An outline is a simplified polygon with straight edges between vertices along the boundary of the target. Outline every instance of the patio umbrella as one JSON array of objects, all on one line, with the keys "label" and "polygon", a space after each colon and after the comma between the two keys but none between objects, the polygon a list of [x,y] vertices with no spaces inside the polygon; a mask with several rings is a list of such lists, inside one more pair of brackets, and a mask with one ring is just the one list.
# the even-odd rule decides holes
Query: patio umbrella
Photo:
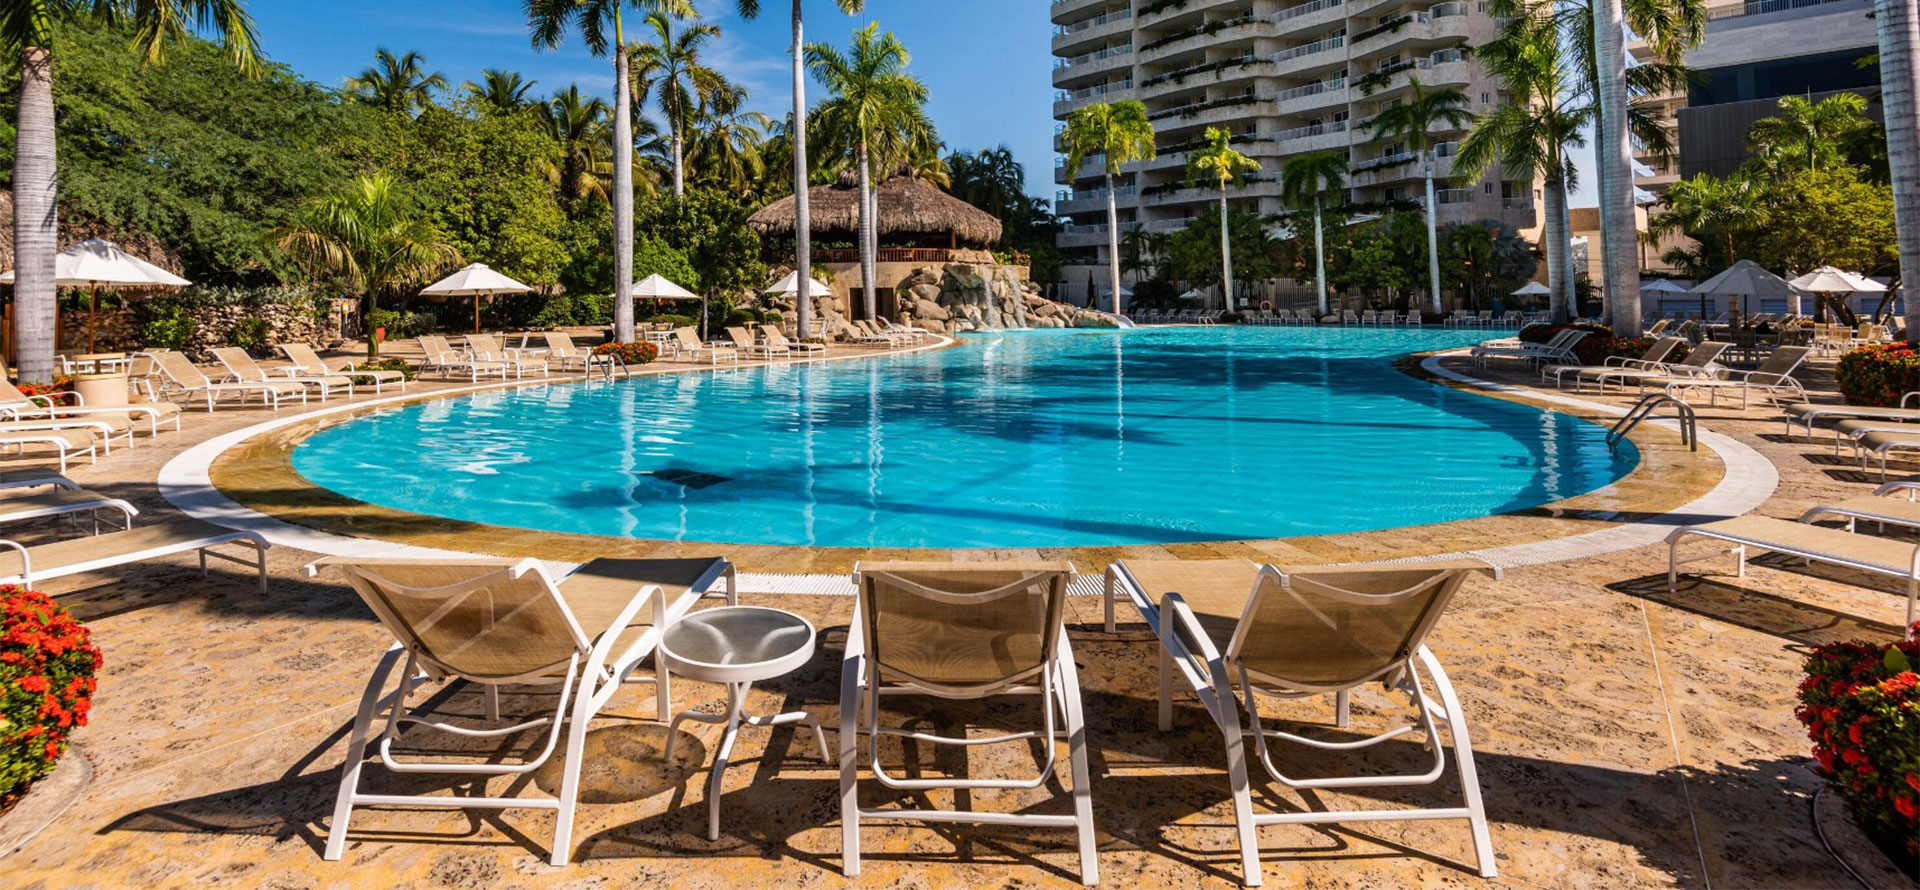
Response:
[{"label": "patio umbrella", "polygon": [[1798,292],[1824,294],[1882,293],[1888,290],[1886,286],[1870,279],[1829,265],[1820,267],[1789,282]]},{"label": "patio umbrella", "polygon": [[1794,292],[1792,286],[1784,279],[1768,271],[1750,260],[1740,260],[1723,272],[1692,288],[1692,292],[1701,295],[1724,295],[1741,297],[1740,314],[1744,315],[1746,298],[1751,297],[1792,299]]},{"label": "patio umbrella", "polygon": [[691,292],[659,274],[652,274],[634,285],[633,296],[637,298],[643,298],[675,300],[699,300],[701,304],[701,331],[704,338],[706,322],[706,297]]},{"label": "patio umbrella", "polygon": [[1546,286],[1538,282],[1531,281],[1511,293],[1514,296],[1528,296],[1547,295],[1551,294],[1551,290]]},{"label": "patio umbrella", "polygon": [[[778,296],[794,296],[797,302],[800,288],[797,270],[773,284],[763,289],[762,294]],[[832,290],[825,284],[816,279],[809,279],[809,298],[829,297],[833,296]],[[802,339],[812,335],[807,331],[801,331],[797,333]],[[821,322],[822,330],[825,322]]]},{"label": "patio umbrella", "polygon": [[422,289],[422,295],[459,296],[471,296],[473,300],[475,333],[480,332],[479,306],[481,298],[488,295],[532,292],[533,288],[495,271],[484,264],[476,263],[462,268],[451,275]]},{"label": "patio umbrella", "polygon": [[[1683,294],[1692,292],[1688,287],[1676,283],[1670,279],[1662,278],[1648,284],[1643,284],[1640,289],[1643,293],[1664,294],[1672,293],[1677,294]],[[1701,295],[1700,301],[1703,320],[1707,311],[1705,295]]]},{"label": "patio umbrella", "polygon": [[[56,287],[86,287],[90,289],[88,330],[88,353],[95,352],[95,320],[98,290],[103,285],[116,289],[154,289],[183,287],[191,282],[160,267],[127,253],[113,243],[99,239],[90,239],[71,246],[56,256]],[[0,276],[0,283],[13,284],[15,272],[9,271]]]}]

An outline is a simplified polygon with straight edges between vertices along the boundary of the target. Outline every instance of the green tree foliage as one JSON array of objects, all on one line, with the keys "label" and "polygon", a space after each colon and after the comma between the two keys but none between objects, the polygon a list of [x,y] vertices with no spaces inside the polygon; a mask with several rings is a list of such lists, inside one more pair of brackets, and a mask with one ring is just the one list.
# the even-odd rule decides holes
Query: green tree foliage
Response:
[{"label": "green tree foliage", "polygon": [[1034,280],[1051,281],[1058,276],[1059,256],[1054,244],[1061,226],[1048,201],[1025,194],[1026,172],[1006,145],[974,152],[958,151],[947,155],[944,165],[948,175],[948,190],[956,197],[1000,219],[1002,226],[1002,237],[996,248],[1027,253],[1032,261]]},{"label": "green tree foliage", "polygon": [[1799,275],[1825,264],[1870,274],[1892,273],[1898,263],[1892,188],[1865,180],[1858,168],[1842,166],[1819,170],[1801,170],[1771,184],[1763,191],[1761,213],[1767,223],[1750,230],[1743,253],[1773,271]]},{"label": "green tree foliage", "polygon": [[679,197],[667,195],[645,208],[636,222],[637,237],[651,237],[677,247],[692,267],[701,290],[735,293],[756,288],[766,283],[766,270],[760,259],[760,237],[745,223],[752,209],[719,192],[696,188]]},{"label": "green tree foliage", "polygon": [[1529,244],[1513,229],[1491,219],[1453,224],[1443,227],[1439,234],[1443,283],[1466,297],[1469,306],[1476,309],[1489,308],[1491,300],[1509,294],[1535,273],[1538,264]]},{"label": "green tree foliage", "polygon": [[398,56],[388,49],[383,47],[377,50],[375,64],[347,81],[347,94],[357,100],[394,113],[414,114],[435,106],[434,95],[448,89],[448,82],[443,73],[425,71],[425,58],[412,50]]},{"label": "green tree foliage", "polygon": [[[80,18],[55,35],[61,216],[67,230],[98,228],[129,243],[150,235],[181,258],[187,278],[206,283],[263,283],[294,271],[268,243],[267,230],[286,220],[301,201],[345,181],[351,175],[344,148],[370,139],[378,130],[377,116],[365,107],[336,103],[325,89],[299,79],[284,66],[266,62],[252,79],[233,66],[228,49],[199,39],[181,42],[169,50],[166,65],[147,66],[125,49],[132,33]],[[0,115],[6,120],[0,144],[0,185],[11,188],[14,165],[13,121],[19,94],[18,72],[9,67],[0,78]]]},{"label": "green tree foliage", "polygon": [[[1211,207],[1201,213],[1184,228],[1172,234],[1167,247],[1166,270],[1173,279],[1198,284],[1213,285],[1221,282],[1224,264],[1221,249],[1219,207]],[[1271,279],[1277,272],[1281,258],[1277,243],[1267,229],[1267,221],[1260,215],[1243,211],[1233,211],[1228,214],[1229,240],[1233,253],[1236,281]]]}]

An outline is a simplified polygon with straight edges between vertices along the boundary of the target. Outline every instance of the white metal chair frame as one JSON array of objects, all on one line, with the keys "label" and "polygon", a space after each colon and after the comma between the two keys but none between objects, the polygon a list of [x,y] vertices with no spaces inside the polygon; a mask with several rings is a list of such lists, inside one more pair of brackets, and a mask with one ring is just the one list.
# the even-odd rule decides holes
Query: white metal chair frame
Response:
[{"label": "white metal chair frame", "polygon": [[[671,604],[660,585],[646,585],[596,642],[587,636],[541,563],[527,558],[516,563],[501,562],[498,571],[438,588],[408,590],[412,594],[445,597],[449,609],[468,593],[483,592],[492,581],[538,575],[565,618],[577,651],[559,675],[548,669],[521,676],[468,681],[485,687],[486,719],[498,721],[498,688],[507,685],[560,685],[555,713],[503,728],[477,729],[413,716],[406,705],[409,694],[419,685],[461,675],[405,642],[412,635],[352,563],[344,563],[349,582],[396,638],[367,683],[350,735],[338,793],[323,859],[333,861],[343,857],[352,808],[363,805],[494,809],[525,808],[556,810],[557,820],[549,860],[554,867],[568,864],[587,724],[626,682],[654,682],[658,720],[670,717],[670,681],[664,659],[655,658],[654,677],[631,676],[645,656],[654,652],[667,625],[686,613],[717,579],[725,578],[728,605],[737,604],[737,585],[733,566],[723,560]],[[378,738],[377,757],[390,772],[488,776],[528,774],[544,765],[558,746],[562,722],[569,723],[559,795],[549,798],[364,794],[358,791],[373,719],[384,716]],[[540,753],[517,764],[397,760],[390,748],[394,739],[414,724],[468,738],[498,738],[547,725],[551,727]],[[643,607],[650,607],[651,627],[619,654],[612,651],[623,629],[631,625]],[[386,695],[387,678],[404,655],[399,688]],[[316,575],[323,562],[306,566],[309,576]]]},{"label": "white metal chair frame", "polygon": [[[1290,576],[1265,565],[1223,657],[1180,594],[1169,591],[1157,607],[1121,561],[1108,569],[1108,588],[1122,587],[1160,640],[1158,726],[1164,733],[1173,730],[1174,675],[1181,676],[1225,737],[1227,767],[1246,886],[1261,886],[1262,876],[1256,828],[1268,825],[1414,820],[1467,819],[1470,827],[1478,872],[1484,878],[1498,874],[1463,708],[1444,669],[1423,640],[1446,606],[1445,597],[1434,605],[1424,621],[1407,639],[1421,641],[1415,650],[1365,678],[1333,687],[1303,684],[1249,670],[1240,656],[1266,590],[1289,588]],[[1434,752],[1434,766],[1420,774],[1299,779],[1288,776],[1273,763],[1266,742],[1273,737],[1323,750],[1346,751],[1371,747],[1413,731],[1411,724],[1353,742],[1328,742],[1265,727],[1259,712],[1255,691],[1290,700],[1335,694],[1337,727],[1347,726],[1351,691],[1377,679],[1407,695],[1418,714],[1425,746]],[[1260,763],[1275,780],[1294,789],[1376,787],[1432,784],[1445,774],[1445,752],[1438,743],[1435,716],[1446,724],[1465,800],[1462,807],[1254,813],[1244,740],[1252,736]],[[1320,593],[1361,602],[1403,598],[1448,581],[1442,576],[1393,594],[1351,593],[1320,585]],[[1252,726],[1243,728],[1239,708],[1245,706]],[[1235,691],[1235,673],[1246,696],[1241,701]],[[1428,683],[1440,695],[1437,702],[1425,692]]]},{"label": "white metal chair frame", "polygon": [[[878,662],[865,653],[872,615],[867,585],[861,581],[843,659],[839,734],[844,875],[855,878],[861,872],[860,829],[862,819],[1077,828],[1082,881],[1087,887],[1098,883],[1098,866],[1092,809],[1086,733],[1076,667],[1064,625],[1065,575],[1057,572],[1050,581],[1041,573],[1031,573],[1005,586],[978,593],[958,593],[936,590],[895,575],[890,581],[938,602],[957,604],[989,601],[1016,594],[1044,580],[1050,585],[1045,626],[1055,635],[1040,667],[979,687],[955,687],[914,679],[881,677]],[[1057,741],[1061,733],[1055,719],[1064,722],[1069,751],[1073,815],[1006,813],[927,809],[868,809],[858,806],[859,734],[869,735],[869,758],[875,779],[887,788],[906,791],[991,789],[1020,790],[1038,788],[1055,775]],[[1038,695],[1044,716],[1041,730],[1009,733],[986,738],[953,737],[878,726],[881,695],[923,695],[956,700],[972,700],[1004,695]],[[878,744],[884,735],[931,744],[970,747],[1040,739],[1047,758],[1033,777],[1024,779],[911,779],[892,776],[883,768]]]}]

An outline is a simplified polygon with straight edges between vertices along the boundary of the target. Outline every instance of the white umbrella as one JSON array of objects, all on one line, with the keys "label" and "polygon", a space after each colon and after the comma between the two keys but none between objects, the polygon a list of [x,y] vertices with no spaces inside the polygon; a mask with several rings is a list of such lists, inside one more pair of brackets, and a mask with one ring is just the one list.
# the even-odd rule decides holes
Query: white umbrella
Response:
[{"label": "white umbrella", "polygon": [[1883,292],[1887,290],[1886,286],[1870,279],[1832,266],[1824,266],[1790,281],[1791,286],[1801,291],[1812,293],[1840,293]]},{"label": "white umbrella", "polygon": [[533,288],[519,282],[480,263],[475,263],[462,268],[451,275],[422,289],[422,295],[459,296],[472,296],[474,305],[474,333],[480,331],[479,308],[480,298],[487,295],[532,292]]},{"label": "white umbrella", "polygon": [[[113,243],[99,239],[90,239],[73,245],[56,255],[56,287],[90,287],[88,335],[88,352],[94,352],[94,317],[97,310],[97,292],[102,285],[111,288],[174,288],[187,286],[190,282],[158,266],[127,253]],[[0,284],[14,284],[15,272],[9,271],[0,275]]]},{"label": "white umbrella", "polygon": [[1553,292],[1546,286],[1538,282],[1531,281],[1511,293],[1511,295],[1518,296],[1525,296],[1548,295]]},{"label": "white umbrella", "polygon": [[707,315],[706,296],[695,294],[659,274],[653,274],[635,284],[633,295],[637,298],[688,300],[696,299],[701,302],[700,315],[700,336],[705,337]]},{"label": "white umbrella", "polygon": [[[800,290],[797,271],[790,274],[778,282],[764,289],[762,293],[781,296],[798,294]],[[832,290],[825,284],[816,279],[809,279],[811,297],[829,297],[833,295]]]},{"label": "white umbrella", "polygon": [[1675,282],[1670,279],[1660,279],[1641,287],[1642,292],[1649,293],[1692,293],[1691,289]]},{"label": "white umbrella", "polygon": [[1185,300],[1206,300],[1208,293],[1198,288],[1194,288],[1180,295],[1180,299]]},{"label": "white umbrella", "polygon": [[1691,289],[1693,293],[1704,295],[1724,295],[1741,297],[1742,315],[1745,309],[1745,298],[1750,297],[1791,299],[1796,295],[1791,285],[1784,279],[1772,273],[1750,260],[1740,260],[1726,270]]}]

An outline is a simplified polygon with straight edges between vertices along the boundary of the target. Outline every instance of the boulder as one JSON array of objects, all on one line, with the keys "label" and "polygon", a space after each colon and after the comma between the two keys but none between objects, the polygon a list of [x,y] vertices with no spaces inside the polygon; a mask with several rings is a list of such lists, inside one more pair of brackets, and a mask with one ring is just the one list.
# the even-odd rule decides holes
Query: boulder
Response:
[{"label": "boulder", "polygon": [[943,321],[951,319],[952,315],[950,311],[931,299],[920,298],[915,300],[912,306],[912,313],[914,317],[923,319]]},{"label": "boulder", "polygon": [[907,292],[917,301],[933,302],[937,303],[941,294],[941,289],[938,283],[917,283],[906,288]]}]

